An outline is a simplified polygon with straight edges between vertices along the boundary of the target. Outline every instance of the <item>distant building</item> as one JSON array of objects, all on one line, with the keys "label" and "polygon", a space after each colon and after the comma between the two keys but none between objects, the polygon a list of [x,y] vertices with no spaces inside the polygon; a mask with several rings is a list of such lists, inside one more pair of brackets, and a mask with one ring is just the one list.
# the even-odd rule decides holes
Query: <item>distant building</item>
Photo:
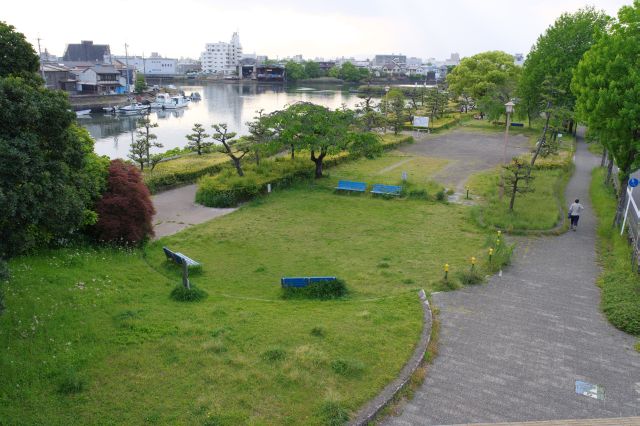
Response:
[{"label": "distant building", "polygon": [[88,67],[76,67],[70,71],[75,75],[77,92],[81,94],[106,94],[125,93],[126,82],[120,71],[114,65],[108,64],[102,64],[98,65],[92,65]]},{"label": "distant building", "polygon": [[150,57],[146,58],[139,56],[129,56],[129,57],[118,55],[111,56],[111,62],[116,61],[120,62],[141,73],[148,77],[161,76],[173,76],[177,74],[177,66],[178,60],[171,58],[165,58],[161,56],[156,52],[153,52]]},{"label": "distant building", "polygon": [[45,78],[46,88],[54,90],[62,90],[74,94],[76,93],[76,80],[75,76],[71,71],[71,69],[63,65],[53,64],[43,64],[42,68]]},{"label": "distant building", "polygon": [[94,45],[92,41],[81,41],[81,44],[68,44],[63,57],[63,61],[70,61],[103,62],[105,57],[110,55],[110,49],[109,45]]},{"label": "distant building", "polygon": [[328,72],[330,69],[336,66],[336,62],[334,61],[320,61],[318,62],[317,62],[321,71],[324,73]]},{"label": "distant building", "polygon": [[260,81],[284,81],[286,77],[285,66],[283,65],[274,65],[266,66],[262,65],[256,67],[256,79]]},{"label": "distant building", "polygon": [[237,74],[239,62],[242,56],[242,46],[241,46],[238,33],[234,32],[230,42],[207,43],[204,50],[201,55],[202,72],[209,74],[219,74],[230,75]]},{"label": "distant building", "polygon": [[389,62],[382,66],[381,71],[389,75],[395,75],[393,76],[402,75],[404,72],[404,68],[399,65],[398,63],[394,62]]},{"label": "distant building", "polygon": [[201,62],[198,60],[187,58],[181,59],[177,61],[176,69],[176,73],[180,75],[198,73],[202,71]]},{"label": "distant building", "polygon": [[407,61],[406,55],[394,54],[389,55],[375,55],[373,62],[373,67],[382,67],[387,64],[391,62],[398,64],[400,66],[406,65]]},{"label": "distant building", "polygon": [[55,63],[59,62],[59,58],[55,55],[49,53],[47,49],[45,47],[45,51],[40,54],[40,59],[41,63]]},{"label": "distant building", "polygon": [[423,62],[421,58],[415,57],[409,57],[408,59],[407,57],[406,63],[407,67],[419,67]]}]

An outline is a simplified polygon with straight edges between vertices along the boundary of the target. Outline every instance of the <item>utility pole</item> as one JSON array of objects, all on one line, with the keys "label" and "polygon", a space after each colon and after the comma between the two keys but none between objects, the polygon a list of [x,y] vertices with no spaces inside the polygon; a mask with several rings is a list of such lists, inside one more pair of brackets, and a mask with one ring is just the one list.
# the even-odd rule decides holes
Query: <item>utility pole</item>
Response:
[{"label": "utility pole", "polygon": [[130,92],[130,80],[129,76],[130,74],[128,58],[128,44],[125,43],[125,47],[126,75],[126,91],[128,96]]},{"label": "utility pole", "polygon": [[46,80],[44,70],[44,68],[42,64],[42,56],[40,44],[41,39],[39,38],[37,39],[38,43],[39,62],[42,79],[45,80],[45,88],[46,86]]}]

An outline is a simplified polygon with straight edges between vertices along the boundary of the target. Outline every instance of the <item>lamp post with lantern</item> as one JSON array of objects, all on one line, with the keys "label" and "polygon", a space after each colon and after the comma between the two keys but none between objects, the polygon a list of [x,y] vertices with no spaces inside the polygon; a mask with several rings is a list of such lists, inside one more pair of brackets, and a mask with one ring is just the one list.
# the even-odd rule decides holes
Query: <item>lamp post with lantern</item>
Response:
[{"label": "lamp post with lantern", "polygon": [[[506,125],[504,141],[504,145],[502,161],[503,166],[506,164],[506,157],[507,151],[510,122],[511,114],[513,113],[515,104],[511,100],[505,104],[507,120],[506,118]],[[501,201],[504,194],[504,167],[501,168],[501,176],[499,192],[499,197]]]}]

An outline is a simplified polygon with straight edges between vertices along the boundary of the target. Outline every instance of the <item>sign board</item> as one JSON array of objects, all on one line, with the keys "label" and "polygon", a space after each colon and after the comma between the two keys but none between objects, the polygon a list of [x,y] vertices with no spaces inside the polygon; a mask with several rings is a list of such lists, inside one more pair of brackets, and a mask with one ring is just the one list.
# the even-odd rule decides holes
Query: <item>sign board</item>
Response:
[{"label": "sign board", "polygon": [[426,117],[414,116],[413,121],[413,126],[416,127],[425,127],[425,128],[429,127],[429,117]]},{"label": "sign board", "polygon": [[605,391],[603,385],[596,385],[581,381],[575,381],[575,393],[581,395],[586,396],[594,399],[603,400],[605,399]]},{"label": "sign board", "polygon": [[628,185],[633,188],[639,185],[639,180],[635,178],[633,178],[629,180]]}]

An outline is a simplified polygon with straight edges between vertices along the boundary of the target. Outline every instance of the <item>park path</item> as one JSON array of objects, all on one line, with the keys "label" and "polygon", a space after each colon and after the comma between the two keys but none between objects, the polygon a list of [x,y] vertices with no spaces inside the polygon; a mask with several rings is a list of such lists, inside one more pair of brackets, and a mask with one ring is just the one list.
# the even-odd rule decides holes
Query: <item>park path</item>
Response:
[{"label": "park path", "polygon": [[236,210],[235,208],[209,208],[195,203],[195,196],[197,189],[197,185],[188,185],[159,193],[153,196],[152,199],[156,212],[153,220],[155,236],[157,238],[174,234],[187,227],[202,223],[223,215],[228,214]]},{"label": "park path", "polygon": [[[567,201],[579,197],[585,208],[577,232],[568,232],[561,236],[529,238],[518,246],[513,265],[484,285],[467,287],[459,291],[433,294],[433,302],[440,310],[439,354],[431,366],[424,382],[398,416],[386,419],[383,424],[399,426],[564,419],[611,418],[640,415],[640,354],[633,350],[635,339],[611,326],[599,309],[600,293],[595,281],[599,272],[595,251],[595,219],[589,197],[589,186],[592,169],[599,161],[588,152],[580,137],[576,159],[576,170],[566,189]],[[605,387],[604,401],[574,393],[576,379]]]}]

